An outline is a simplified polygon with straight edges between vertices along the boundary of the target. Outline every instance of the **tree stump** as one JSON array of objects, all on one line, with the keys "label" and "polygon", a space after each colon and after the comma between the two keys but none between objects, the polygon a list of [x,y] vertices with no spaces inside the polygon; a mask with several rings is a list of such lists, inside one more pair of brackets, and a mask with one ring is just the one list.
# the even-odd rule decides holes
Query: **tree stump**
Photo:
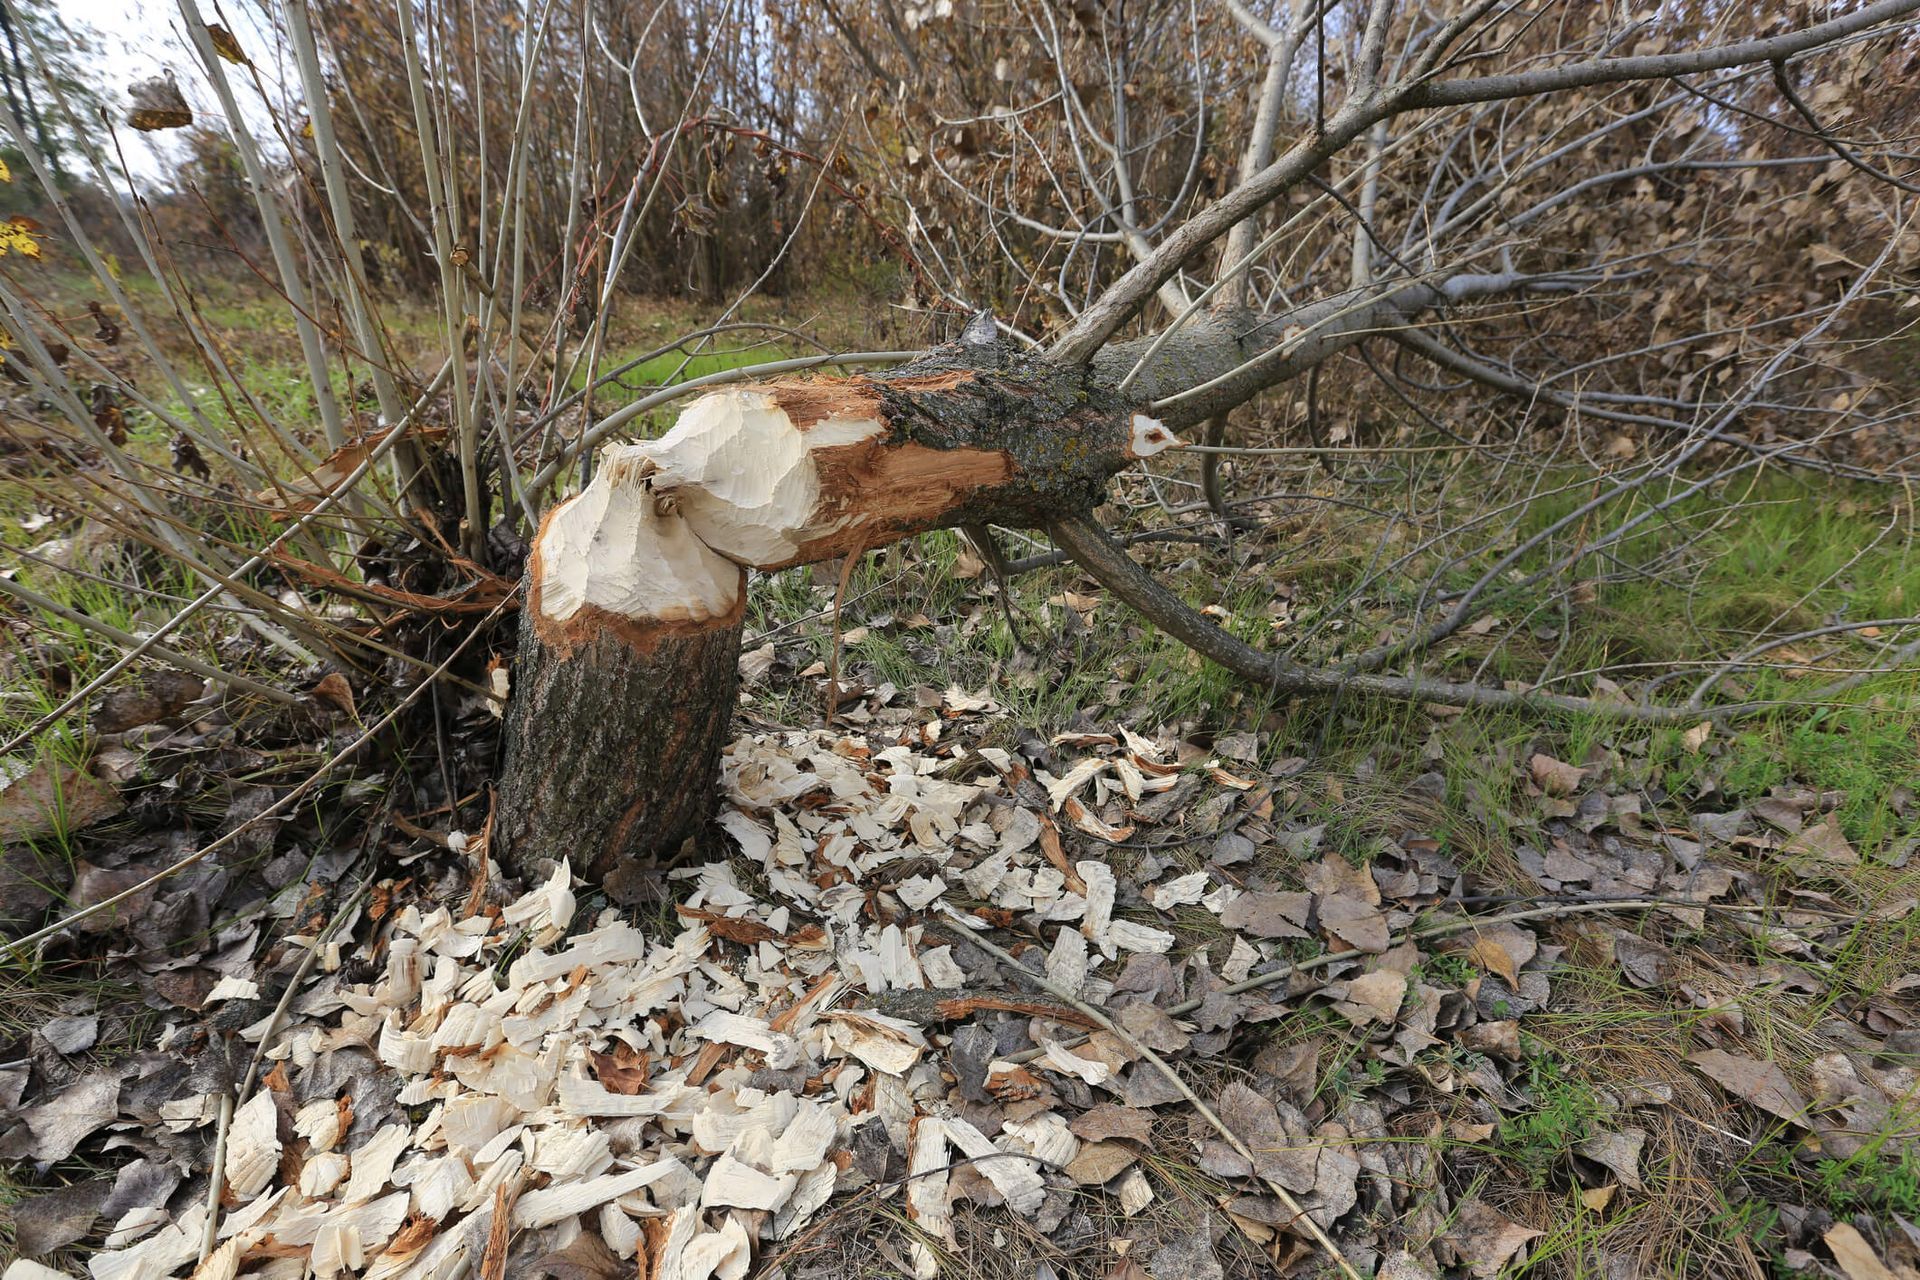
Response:
[{"label": "tree stump", "polygon": [[1015,370],[972,367],[965,350],[883,377],[787,381],[732,388],[695,399],[662,439],[603,449],[594,481],[545,518],[530,554],[519,651],[509,699],[506,760],[495,834],[503,864],[524,877],[537,874],[541,860],[565,858],[617,900],[634,900],[653,861],[696,831],[713,804],[713,780],[735,702],[747,568],[768,571],[860,553],[922,530],[965,524],[1041,525],[1064,510],[1091,510],[1115,471],[1177,443],[1169,431],[1079,375],[1039,366]]}]

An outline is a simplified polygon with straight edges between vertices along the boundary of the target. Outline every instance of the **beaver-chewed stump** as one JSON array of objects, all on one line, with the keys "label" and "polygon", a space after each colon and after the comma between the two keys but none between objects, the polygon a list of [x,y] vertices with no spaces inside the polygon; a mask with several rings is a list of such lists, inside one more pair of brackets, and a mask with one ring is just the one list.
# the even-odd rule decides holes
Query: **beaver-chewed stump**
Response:
[{"label": "beaver-chewed stump", "polygon": [[886,376],[745,384],[693,400],[664,438],[603,449],[587,488],[551,509],[534,540],[511,692],[496,844],[506,867],[525,876],[562,857],[617,900],[634,900],[657,857],[675,850],[711,812],[715,771],[735,704],[747,568],[765,572],[865,552],[922,530],[963,525],[1041,526],[1065,511],[1091,511],[1116,471],[1178,443],[1170,431],[1079,373],[1045,367],[978,368],[949,352]]}]

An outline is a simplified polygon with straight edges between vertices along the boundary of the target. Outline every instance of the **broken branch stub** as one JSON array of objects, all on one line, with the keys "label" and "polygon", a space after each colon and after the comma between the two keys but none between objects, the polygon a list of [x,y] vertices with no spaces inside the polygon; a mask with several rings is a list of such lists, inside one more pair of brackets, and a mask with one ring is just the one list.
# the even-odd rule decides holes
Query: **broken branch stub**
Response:
[{"label": "broken branch stub", "polygon": [[948,354],[884,377],[778,382],[732,388],[693,400],[665,437],[603,449],[591,484],[549,512],[533,543],[509,713],[499,832],[505,863],[522,875],[536,874],[542,860],[566,857],[619,901],[638,897],[651,859],[673,851],[705,818],[735,699],[747,567],[765,572],[864,552],[916,532],[964,524],[1041,526],[1064,510],[1090,511],[1117,470],[1179,443],[1170,431],[1070,370],[970,368]]}]

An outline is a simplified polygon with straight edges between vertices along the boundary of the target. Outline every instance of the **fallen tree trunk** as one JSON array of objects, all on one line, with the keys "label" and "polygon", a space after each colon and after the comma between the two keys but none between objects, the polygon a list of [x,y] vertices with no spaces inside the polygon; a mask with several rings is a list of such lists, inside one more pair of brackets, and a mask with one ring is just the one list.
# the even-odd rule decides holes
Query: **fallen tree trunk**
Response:
[{"label": "fallen tree trunk", "polygon": [[635,870],[676,849],[704,818],[733,708],[747,568],[765,571],[861,553],[923,530],[973,523],[1039,527],[1062,511],[1091,511],[1114,473],[1177,442],[1162,423],[1132,411],[1088,373],[1037,365],[1000,369],[996,347],[951,350],[887,376],[743,385],[697,399],[660,440],[607,448],[586,490],[552,509],[534,539],[509,714],[498,835],[503,864],[523,876],[563,857],[619,901],[632,901],[645,880]]}]

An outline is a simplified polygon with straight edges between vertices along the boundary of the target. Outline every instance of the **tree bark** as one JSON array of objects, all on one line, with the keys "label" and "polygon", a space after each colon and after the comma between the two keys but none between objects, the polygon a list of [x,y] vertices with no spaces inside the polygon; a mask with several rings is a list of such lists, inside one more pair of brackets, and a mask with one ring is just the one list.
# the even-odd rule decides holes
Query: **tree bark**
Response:
[{"label": "tree bark", "polygon": [[613,624],[568,637],[541,626],[536,608],[524,608],[508,715],[508,752],[495,834],[509,867],[524,878],[538,876],[542,860],[569,859],[574,869],[623,904],[638,900],[654,859],[674,851],[709,815],[721,749],[727,740],[736,692],[743,614],[740,609],[703,627],[643,636]]}]

